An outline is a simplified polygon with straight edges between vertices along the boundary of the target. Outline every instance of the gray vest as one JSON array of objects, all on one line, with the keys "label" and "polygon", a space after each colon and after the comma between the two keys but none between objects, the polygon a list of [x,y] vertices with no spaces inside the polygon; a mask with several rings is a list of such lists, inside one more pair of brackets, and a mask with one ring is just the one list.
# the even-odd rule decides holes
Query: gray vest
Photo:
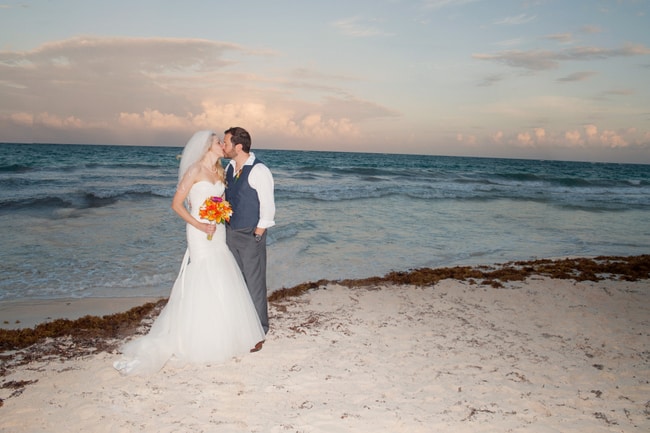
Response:
[{"label": "gray vest", "polygon": [[236,229],[255,228],[259,220],[260,212],[259,214],[260,202],[256,190],[250,186],[248,179],[251,169],[257,164],[262,162],[256,158],[252,165],[245,165],[242,169],[238,178],[234,178],[234,166],[228,165],[226,172],[226,179],[227,185],[226,192],[226,199],[231,205],[233,212],[229,224],[231,228]]}]

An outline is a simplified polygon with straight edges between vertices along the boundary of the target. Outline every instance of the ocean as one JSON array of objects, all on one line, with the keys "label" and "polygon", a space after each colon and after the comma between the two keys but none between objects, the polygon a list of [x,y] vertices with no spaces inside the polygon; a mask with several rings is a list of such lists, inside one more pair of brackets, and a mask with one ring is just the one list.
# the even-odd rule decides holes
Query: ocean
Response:
[{"label": "ocean", "polygon": [[[575,256],[650,254],[650,165],[410,155],[252,149],[273,171],[276,185],[276,225],[268,233],[268,281],[270,291],[320,279],[361,278],[417,268],[503,263],[508,261]],[[178,156],[182,148],[160,147],[0,143],[0,279],[0,300],[168,296],[186,248],[184,223],[170,208],[177,181]]]}]

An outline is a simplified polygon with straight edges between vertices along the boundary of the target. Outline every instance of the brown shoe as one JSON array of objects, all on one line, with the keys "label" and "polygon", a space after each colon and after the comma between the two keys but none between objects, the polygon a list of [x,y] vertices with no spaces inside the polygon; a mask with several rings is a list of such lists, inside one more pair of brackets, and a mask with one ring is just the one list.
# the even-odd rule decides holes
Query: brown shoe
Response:
[{"label": "brown shoe", "polygon": [[260,351],[262,348],[264,341],[261,341],[257,343],[250,351],[252,353]]}]

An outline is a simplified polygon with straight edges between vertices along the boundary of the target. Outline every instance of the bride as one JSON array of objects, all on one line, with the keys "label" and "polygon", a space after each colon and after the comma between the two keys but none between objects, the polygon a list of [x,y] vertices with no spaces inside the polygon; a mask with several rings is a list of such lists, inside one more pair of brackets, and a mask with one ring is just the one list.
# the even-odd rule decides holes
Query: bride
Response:
[{"label": "bride", "polygon": [[[146,335],[127,343],[121,347],[122,359],[114,363],[114,367],[123,374],[149,374],[158,371],[168,362],[176,364],[222,362],[247,352],[266,337],[264,333],[240,270],[225,241],[225,228],[223,224],[214,225],[199,219],[199,208],[206,198],[224,195],[224,170],[220,160],[224,155],[216,134],[211,131],[201,131],[194,134],[183,151],[179,171],[179,183],[172,202],[172,209],[187,223],[186,234],[188,247],[179,272],[166,305]],[[214,232],[213,238],[209,241],[207,235]]]}]

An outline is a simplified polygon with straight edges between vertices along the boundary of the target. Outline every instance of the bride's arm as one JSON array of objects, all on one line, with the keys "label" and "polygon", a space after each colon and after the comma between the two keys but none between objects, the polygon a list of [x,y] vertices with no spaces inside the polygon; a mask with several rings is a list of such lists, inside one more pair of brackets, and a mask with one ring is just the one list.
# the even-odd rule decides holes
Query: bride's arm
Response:
[{"label": "bride's arm", "polygon": [[191,167],[186,173],[179,183],[175,194],[173,198],[171,207],[184,221],[201,231],[207,233],[214,232],[214,226],[208,223],[201,222],[192,216],[185,206],[184,203],[193,184],[198,180],[198,176],[200,173],[200,167]]}]

